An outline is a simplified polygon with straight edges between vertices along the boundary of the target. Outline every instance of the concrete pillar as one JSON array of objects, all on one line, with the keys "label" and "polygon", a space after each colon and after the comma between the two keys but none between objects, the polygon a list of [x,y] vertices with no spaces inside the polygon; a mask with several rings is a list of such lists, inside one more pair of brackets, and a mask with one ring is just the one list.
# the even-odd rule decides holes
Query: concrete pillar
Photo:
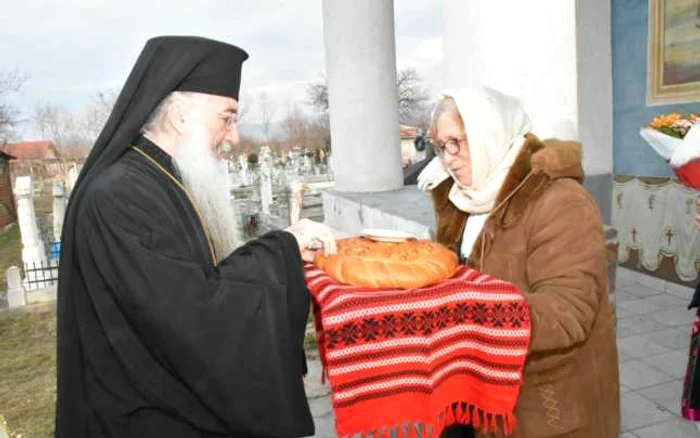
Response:
[{"label": "concrete pillar", "polygon": [[584,164],[587,186],[598,201],[606,221],[610,222],[612,183],[612,102],[611,21],[610,2],[606,0],[577,1],[573,0],[542,0],[535,2],[518,2],[509,0],[472,1],[456,0],[443,0],[445,87],[450,88],[485,85],[520,98],[533,123],[533,132],[541,138],[554,137],[581,141],[584,148]]},{"label": "concrete pillar", "polygon": [[25,269],[24,287],[26,290],[41,287],[45,287],[47,283],[39,281],[44,279],[44,274],[40,267],[45,265],[47,260],[44,243],[41,237],[36,219],[33,198],[33,189],[32,178],[28,176],[17,177],[14,189],[17,201],[18,219],[22,243],[22,259]]},{"label": "concrete pillar", "polygon": [[66,200],[65,183],[60,180],[54,181],[53,190],[53,222],[54,242],[61,242],[61,235],[66,206]]},{"label": "concrete pillar", "polygon": [[44,244],[41,238],[36,220],[33,198],[33,186],[31,177],[27,176],[21,176],[16,179],[14,190],[17,201],[18,219],[22,243],[22,261],[26,264],[42,262],[46,262],[46,256]]},{"label": "concrete pillar", "polygon": [[613,169],[613,122],[611,22],[611,2],[603,0],[577,1],[576,18],[578,81],[577,85],[579,138],[584,148],[584,167],[586,174],[585,184],[600,206],[604,221],[608,224],[612,223],[612,195],[614,182]]},{"label": "concrete pillar", "polygon": [[398,130],[399,125],[396,80],[396,61],[394,35],[394,12],[392,0],[357,0],[351,1],[323,0],[324,41],[329,100],[329,110],[332,146],[331,164],[338,192],[368,192],[392,190],[402,187],[403,181]]},{"label": "concrete pillar", "polygon": [[26,305],[26,295],[22,283],[20,268],[15,266],[12,266],[6,270],[7,291],[8,306],[11,308],[20,307]]}]

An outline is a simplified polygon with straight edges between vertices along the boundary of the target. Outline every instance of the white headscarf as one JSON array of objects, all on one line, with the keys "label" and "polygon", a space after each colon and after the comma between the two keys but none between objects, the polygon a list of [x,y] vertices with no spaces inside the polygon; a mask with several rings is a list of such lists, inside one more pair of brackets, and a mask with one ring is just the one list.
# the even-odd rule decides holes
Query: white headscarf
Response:
[{"label": "white headscarf", "polygon": [[456,181],[449,195],[450,201],[459,209],[468,213],[488,213],[493,209],[497,195],[508,173],[519,153],[525,141],[525,135],[531,131],[532,125],[519,100],[486,87],[476,87],[463,89],[447,90],[441,93],[442,98],[451,97],[455,100],[464,124],[470,153],[472,182],[469,187],[464,186],[450,172],[439,157],[434,158],[418,177],[418,186],[423,190],[431,190],[450,176]]}]

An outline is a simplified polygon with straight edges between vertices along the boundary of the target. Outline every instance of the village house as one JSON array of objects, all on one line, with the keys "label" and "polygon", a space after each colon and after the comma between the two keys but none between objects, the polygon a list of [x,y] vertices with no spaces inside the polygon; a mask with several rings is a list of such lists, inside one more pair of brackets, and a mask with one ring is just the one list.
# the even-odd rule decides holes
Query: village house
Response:
[{"label": "village house", "polygon": [[12,192],[12,187],[10,173],[10,162],[14,157],[4,152],[0,151],[0,229],[17,221],[16,208]]},{"label": "village house", "polygon": [[10,169],[12,176],[29,175],[35,178],[41,178],[55,176],[63,171],[61,155],[53,142],[46,140],[6,144],[0,148],[4,152],[16,158],[11,163]]}]

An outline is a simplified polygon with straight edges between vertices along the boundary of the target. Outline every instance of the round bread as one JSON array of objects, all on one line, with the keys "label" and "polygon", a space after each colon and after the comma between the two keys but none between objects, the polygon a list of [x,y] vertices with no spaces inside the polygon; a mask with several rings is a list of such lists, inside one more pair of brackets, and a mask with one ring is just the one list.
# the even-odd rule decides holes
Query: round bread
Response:
[{"label": "round bread", "polygon": [[331,256],[319,256],[315,263],[332,278],[341,283],[380,289],[387,288],[397,288],[404,289],[425,287],[439,282],[452,276],[458,265],[457,255],[441,244],[425,240],[410,240],[399,242],[390,242],[376,241],[361,237],[337,240],[337,253]]}]

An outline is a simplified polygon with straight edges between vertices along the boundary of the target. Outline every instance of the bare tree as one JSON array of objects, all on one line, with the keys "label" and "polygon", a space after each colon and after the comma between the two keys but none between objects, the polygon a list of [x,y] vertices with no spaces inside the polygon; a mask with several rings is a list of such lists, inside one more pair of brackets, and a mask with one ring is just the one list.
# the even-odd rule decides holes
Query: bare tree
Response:
[{"label": "bare tree", "polygon": [[88,148],[88,139],[84,131],[85,124],[80,120],[80,117],[65,107],[51,104],[40,103],[35,106],[33,120],[37,129],[45,139],[51,140],[61,152],[61,156],[67,156],[72,154],[73,150]]},{"label": "bare tree", "polygon": [[289,102],[288,110],[283,121],[283,125],[285,130],[285,134],[287,141],[287,149],[290,150],[297,146],[301,147],[306,146],[305,144],[307,129],[305,117],[301,108],[298,104]]},{"label": "bare tree", "polygon": [[87,152],[95,141],[103,128],[110,114],[117,96],[115,91],[99,91],[93,95],[90,102],[83,112],[76,113],[65,107],[43,103],[36,104],[33,120],[42,137],[49,139],[59,148],[64,156],[76,154],[81,155]]},{"label": "bare tree", "polygon": [[43,138],[52,139],[55,143],[58,135],[61,131],[58,127],[58,122],[59,118],[58,114],[59,110],[58,107],[49,104],[37,103],[35,106],[32,120],[41,136]]},{"label": "bare tree", "polygon": [[308,103],[318,114],[325,114],[328,112],[329,106],[327,79],[323,74],[320,81],[308,85],[306,90]]},{"label": "bare tree", "polygon": [[331,140],[330,135],[329,120],[327,115],[318,115],[307,123],[306,134],[306,143],[308,148],[312,150],[321,149],[329,150],[330,148]]},{"label": "bare tree", "polygon": [[270,134],[270,126],[275,114],[277,109],[274,100],[269,96],[267,92],[261,92],[258,98],[261,118],[261,122],[266,143],[270,143],[271,139]]},{"label": "bare tree", "polygon": [[[423,106],[428,100],[427,92],[420,84],[420,77],[415,68],[407,68],[397,72],[397,87],[399,114],[400,123],[407,123],[415,120],[418,113],[424,112]],[[307,96],[307,102],[319,114],[327,114],[329,105],[327,80],[324,75],[320,81],[308,85],[306,90]]]},{"label": "bare tree", "polygon": [[0,72],[0,145],[5,144],[14,138],[14,130],[19,122],[19,111],[7,102],[8,95],[19,91],[27,78],[17,70],[10,72]]},{"label": "bare tree", "polygon": [[92,97],[82,121],[83,125],[82,128],[84,131],[83,137],[89,142],[93,144],[99,135],[107,121],[116,101],[119,93],[115,90],[97,91]]},{"label": "bare tree", "polygon": [[415,116],[421,110],[423,105],[428,99],[427,92],[420,84],[420,78],[415,68],[407,68],[398,72],[397,77],[398,107],[399,105],[399,119],[401,123],[406,123],[412,120]]}]

